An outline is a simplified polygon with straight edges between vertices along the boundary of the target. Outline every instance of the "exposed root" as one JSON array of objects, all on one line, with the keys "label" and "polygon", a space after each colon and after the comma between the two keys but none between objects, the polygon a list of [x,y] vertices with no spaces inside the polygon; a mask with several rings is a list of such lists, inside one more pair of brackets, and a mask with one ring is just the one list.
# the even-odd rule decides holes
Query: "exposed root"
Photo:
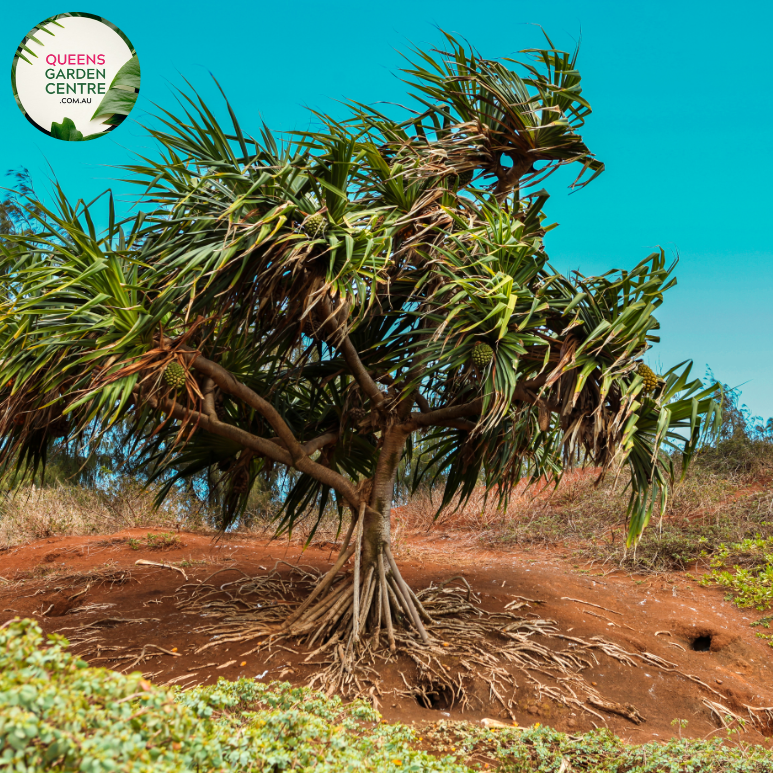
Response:
[{"label": "exposed root", "polygon": [[[672,663],[649,652],[631,652],[599,636],[588,639],[563,634],[554,620],[541,618],[531,610],[539,601],[517,597],[498,612],[487,612],[465,578],[458,577],[414,593],[402,579],[390,552],[379,553],[375,564],[364,568],[351,541],[351,528],[333,569],[325,574],[288,564],[291,573],[278,571],[279,563],[268,573],[253,578],[234,568],[221,568],[201,582],[186,582],[176,590],[177,607],[182,613],[210,620],[195,630],[212,638],[196,652],[234,643],[248,645],[239,657],[262,652],[266,664],[292,640],[305,654],[304,662],[317,667],[308,685],[328,693],[367,697],[377,706],[384,699],[380,674],[386,664],[411,663],[400,671],[404,686],[390,693],[431,708],[487,708],[493,700],[501,706],[500,714],[513,720],[525,687],[540,700],[548,699],[590,714],[602,722],[612,713],[637,724],[647,721],[634,706],[607,700],[585,679],[584,672],[599,663],[599,653],[629,668],[648,667],[681,674],[711,695],[704,703],[723,725],[727,717],[740,722],[738,712],[726,708],[729,698]],[[132,648],[107,646],[102,629],[115,625],[143,623],[149,619],[106,618],[72,629],[71,643],[89,660],[122,663],[127,671],[157,655],[180,656],[153,644]],[[773,724],[773,707],[744,706],[751,724],[764,729]],[[354,556],[354,573],[343,572],[344,564]],[[232,571],[238,575],[235,579],[222,576]]]},{"label": "exposed root", "polygon": [[117,585],[119,586],[131,581],[136,581],[129,570],[121,569],[115,569],[111,567],[104,568],[82,573],[62,574],[46,577],[40,581],[40,586],[31,593],[18,596],[18,598],[32,598],[42,594],[53,592],[63,592],[87,586],[78,593],[74,594],[73,598],[83,595],[87,590],[105,585],[111,589]]},{"label": "exposed root", "polygon": [[74,630],[76,634],[70,638],[72,644],[76,639],[77,635],[94,629],[105,628],[112,628],[118,625],[125,624],[139,624],[149,622],[160,622],[159,618],[103,618],[80,626],[61,628],[57,629],[57,633]]},{"label": "exposed root", "polygon": [[[425,644],[430,641],[422,620],[431,621],[431,617],[404,581],[388,548],[377,555],[377,561],[367,566],[363,577],[361,550],[361,537],[359,530],[353,547],[345,543],[334,566],[318,583],[303,603],[290,614],[276,633],[284,637],[300,638],[308,647],[332,637],[342,641],[346,658],[353,657],[364,637],[375,640],[369,645],[377,648],[381,631],[385,629],[391,652],[396,650],[395,630],[406,626],[413,627]],[[354,555],[354,570],[351,576],[339,574],[345,563]]]},{"label": "exposed root", "polygon": [[[394,558],[386,551],[358,584],[353,577],[330,572],[318,579],[311,573],[296,569],[295,584],[307,587],[316,580],[316,604],[305,602],[287,615],[289,583],[275,570],[259,578],[242,577],[218,586],[209,582],[182,585],[177,594],[185,594],[177,605],[184,613],[220,618],[219,622],[196,629],[213,637],[199,651],[225,644],[259,641],[240,657],[263,651],[269,654],[285,640],[294,639],[308,650],[305,661],[319,667],[308,684],[325,692],[367,696],[377,703],[382,696],[378,664],[391,663],[401,656],[413,662],[413,673],[402,673],[405,689],[396,693],[427,706],[470,707],[474,701],[483,706],[492,699],[499,703],[503,713],[514,719],[518,672],[538,694],[602,717],[593,706],[641,721],[637,711],[605,700],[582,677],[581,672],[596,663],[595,649],[635,667],[628,654],[603,639],[589,642],[561,635],[554,621],[516,615],[516,610],[530,607],[530,600],[514,600],[503,613],[488,613],[480,607],[480,601],[464,578],[456,578],[414,594],[395,570]],[[569,639],[569,646],[561,650],[547,645],[549,640]],[[345,544],[336,564],[344,565],[340,557],[356,553]],[[252,594],[259,594],[259,604],[245,598]],[[478,695],[481,684],[488,686],[486,696]]]},{"label": "exposed root", "polygon": [[619,704],[594,696],[589,696],[587,700],[589,704],[602,710],[622,716],[637,725],[645,721],[636,708],[631,704]]},{"label": "exposed root", "polygon": [[767,728],[769,729],[773,727],[773,707],[754,707],[744,704],[743,707],[747,710],[752,723],[752,724]]},{"label": "exposed root", "polygon": [[163,563],[151,561],[143,559],[140,559],[134,562],[136,566],[149,566],[169,569],[177,572],[183,575],[184,578],[187,582],[188,577],[183,569],[168,563]]},{"label": "exposed root", "polygon": [[[276,569],[258,578],[245,577],[217,586],[209,582],[185,584],[177,591],[184,596],[177,606],[186,613],[219,618],[218,622],[196,629],[213,637],[201,650],[229,643],[254,643],[241,657],[263,651],[270,657],[291,638],[307,650],[305,662],[318,667],[308,684],[329,694],[367,697],[377,706],[383,697],[379,671],[386,665],[407,658],[414,667],[400,672],[405,687],[391,693],[435,708],[486,706],[493,700],[500,705],[502,714],[515,719],[517,691],[527,685],[541,700],[546,698],[588,713],[603,722],[606,715],[617,714],[636,724],[646,720],[634,706],[607,700],[584,677],[582,672],[598,663],[598,652],[632,669],[645,665],[681,674],[725,702],[727,698],[697,678],[680,670],[677,665],[649,653],[630,652],[599,636],[587,640],[560,633],[556,621],[541,618],[529,610],[539,601],[517,597],[501,612],[487,612],[464,578],[458,577],[415,593],[388,573],[395,560],[386,552],[355,586],[354,577],[339,572],[355,551],[345,542],[335,569],[322,576],[295,567],[290,580],[282,579]],[[765,727],[773,715],[773,709],[746,707],[753,724]],[[316,593],[312,602],[297,603],[287,598],[290,591]],[[426,640],[415,621],[422,622]],[[258,602],[246,598],[257,593]]]},{"label": "exposed root", "polygon": [[144,644],[141,649],[137,647],[111,646],[106,643],[103,631],[113,628],[118,625],[127,624],[140,624],[150,622],[160,622],[159,618],[104,618],[81,626],[59,629],[58,633],[65,631],[74,631],[68,637],[71,649],[76,650],[79,657],[88,659],[90,664],[95,664],[101,661],[107,661],[114,664],[124,661],[131,661],[121,670],[125,673],[149,658],[164,655],[174,657],[181,657],[180,653],[174,652],[155,644],[149,643]]},{"label": "exposed root", "polygon": [[59,585],[53,590],[58,590],[68,588],[74,588],[83,585],[87,585],[96,588],[106,584],[111,589],[116,586],[119,586],[131,581],[137,581],[129,570],[123,569],[114,569],[109,567],[104,569],[98,569],[88,572],[63,575],[56,578]]},{"label": "exposed root", "polygon": [[734,721],[739,726],[743,726],[746,720],[727,707],[715,701],[711,701],[705,698],[702,702],[718,720],[721,726],[725,729],[729,729]]},{"label": "exposed root", "polygon": [[[172,657],[181,657],[180,653],[173,652],[154,644],[145,644],[139,653],[127,653],[119,657],[122,659],[132,658],[131,662],[122,669],[124,673],[144,662],[147,658],[156,656],[159,652]],[[156,652],[148,652],[154,650]]]},{"label": "exposed root", "polygon": [[66,611],[64,615],[76,615],[99,612],[115,607],[118,604],[112,603],[93,603],[87,605],[76,607]]}]

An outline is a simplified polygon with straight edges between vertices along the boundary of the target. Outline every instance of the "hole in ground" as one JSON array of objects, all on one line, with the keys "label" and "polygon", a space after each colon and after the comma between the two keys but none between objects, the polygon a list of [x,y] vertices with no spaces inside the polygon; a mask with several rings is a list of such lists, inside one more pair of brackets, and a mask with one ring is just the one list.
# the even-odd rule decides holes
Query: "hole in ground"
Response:
[{"label": "hole in ground", "polygon": [[446,685],[437,685],[433,684],[425,687],[422,691],[415,693],[415,698],[418,705],[426,709],[439,710],[450,710],[453,706],[455,697],[452,688]]},{"label": "hole in ground", "polygon": [[710,651],[711,647],[711,636],[707,635],[697,636],[692,642],[691,647],[692,651],[702,652],[706,652]]}]

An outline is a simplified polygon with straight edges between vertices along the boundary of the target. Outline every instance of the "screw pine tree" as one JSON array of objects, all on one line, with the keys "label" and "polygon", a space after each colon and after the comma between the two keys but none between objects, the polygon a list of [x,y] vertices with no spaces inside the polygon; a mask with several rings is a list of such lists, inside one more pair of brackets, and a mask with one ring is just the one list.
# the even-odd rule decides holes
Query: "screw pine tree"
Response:
[{"label": "screw pine tree", "polygon": [[[689,379],[689,363],[668,370],[656,399],[645,396],[636,361],[658,337],[654,313],[675,280],[661,251],[631,268],[592,277],[553,271],[544,248],[546,191],[536,187],[561,166],[577,164],[579,188],[604,170],[578,134],[591,110],[581,91],[575,56],[549,46],[520,60],[493,61],[446,34],[442,51],[416,52],[404,75],[418,102],[401,117],[353,102],[343,121],[320,115],[320,128],[280,144],[265,127],[257,140],[247,136],[232,113],[226,130],[196,93],[182,95],[186,109],[151,132],[160,146],[157,161],[142,159],[128,169],[142,189],[138,214],[119,223],[109,197],[106,232],[95,233],[90,205],[70,203],[59,190],[56,207],[29,206],[40,232],[10,237],[3,259],[0,344],[0,461],[4,468],[39,465],[56,439],[47,419],[67,415],[68,442],[87,444],[95,431],[129,420],[131,436],[156,476],[168,476],[165,492],[177,481],[210,469],[226,490],[221,526],[233,525],[246,504],[251,482],[278,465],[296,470],[277,523],[283,530],[334,500],[347,521],[342,549],[332,569],[281,627],[286,635],[338,636],[352,646],[385,632],[393,647],[396,627],[426,639],[429,616],[401,576],[391,549],[390,514],[396,477],[420,432],[424,450],[409,465],[414,486],[439,469],[445,474],[441,506],[465,501],[479,485],[504,504],[520,480],[558,480],[564,467],[580,460],[606,471],[626,466],[630,474],[629,541],[636,541],[655,508],[663,508],[675,473],[669,447],[679,447],[686,464],[702,435],[719,420],[714,388]],[[178,391],[170,393],[169,359],[187,364]],[[16,416],[40,416],[18,425]]]}]

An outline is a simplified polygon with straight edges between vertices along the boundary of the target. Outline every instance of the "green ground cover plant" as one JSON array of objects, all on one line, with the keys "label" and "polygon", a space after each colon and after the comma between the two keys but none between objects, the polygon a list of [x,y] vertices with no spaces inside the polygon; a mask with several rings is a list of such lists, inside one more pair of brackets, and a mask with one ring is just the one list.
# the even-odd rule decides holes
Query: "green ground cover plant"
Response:
[{"label": "green ground cover plant", "polygon": [[162,550],[180,546],[180,540],[179,536],[171,532],[166,532],[159,534],[148,533],[145,538],[131,538],[127,541],[131,549],[136,550],[146,549],[153,550]]},{"label": "green ground cover plant", "polygon": [[68,652],[65,638],[51,635],[46,642],[36,622],[16,619],[0,629],[0,771],[23,773],[80,771],[87,773],[107,771],[169,773],[224,771],[330,771],[397,771],[459,773],[494,767],[503,773],[594,770],[606,773],[663,773],[673,771],[704,771],[708,773],[761,773],[772,770],[773,754],[759,746],[727,745],[721,740],[675,740],[638,746],[626,744],[606,730],[571,736],[543,727],[491,730],[465,723],[439,722],[427,730],[381,723],[379,713],[361,699],[344,706],[341,700],[283,683],[265,684],[248,678],[184,691],[153,686],[138,673],[126,675],[91,667]]},{"label": "green ground cover plant", "polygon": [[[718,585],[730,589],[729,597],[741,608],[754,608],[760,611],[766,611],[773,603],[773,537],[763,538],[758,535],[754,538],[729,545],[723,545],[711,562],[711,570],[701,578],[701,585]],[[732,563],[732,572],[727,566]]]},{"label": "green ground cover plant", "polygon": [[117,770],[129,772],[250,771],[313,770],[321,773],[358,770],[466,772],[467,767],[451,758],[440,759],[410,747],[416,731],[402,725],[386,726],[379,724],[380,716],[366,703],[359,701],[344,706],[338,698],[328,698],[283,684],[267,685],[253,680],[221,681],[215,686],[183,692],[152,686],[138,672],[127,676],[104,669],[92,668],[66,651],[66,639],[51,635],[45,647],[40,627],[31,620],[15,621],[0,631],[0,770],[30,773],[41,771],[81,771],[88,773]]}]

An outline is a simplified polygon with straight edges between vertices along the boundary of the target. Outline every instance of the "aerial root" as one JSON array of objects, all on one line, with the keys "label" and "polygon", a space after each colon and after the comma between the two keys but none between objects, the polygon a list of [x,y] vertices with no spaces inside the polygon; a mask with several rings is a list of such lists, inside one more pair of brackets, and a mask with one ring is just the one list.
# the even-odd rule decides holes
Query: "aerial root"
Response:
[{"label": "aerial root", "polygon": [[[378,554],[377,561],[366,568],[363,579],[361,556],[359,548],[342,550],[335,565],[320,581],[304,603],[288,617],[281,629],[281,635],[296,638],[309,637],[304,643],[310,647],[336,632],[346,642],[345,653],[352,652],[365,637],[373,638],[375,646],[385,628],[391,652],[396,650],[395,629],[406,625],[413,626],[425,643],[430,641],[421,618],[431,622],[431,618],[404,581],[389,551]],[[339,572],[348,556],[354,554],[354,574],[341,577]],[[359,535],[355,545],[360,545]]]},{"label": "aerial root", "polygon": [[[318,667],[308,684],[327,693],[367,697],[377,705],[383,697],[378,665],[406,657],[413,667],[400,672],[405,687],[391,692],[425,706],[466,708],[496,700],[504,714],[515,719],[518,673],[540,698],[548,698],[583,710],[604,721],[599,710],[642,721],[636,709],[608,701],[583,679],[581,672],[596,663],[595,650],[635,666],[628,653],[603,640],[587,641],[560,635],[555,621],[519,616],[518,611],[532,606],[528,600],[514,600],[504,612],[492,613],[480,608],[481,600],[462,577],[413,593],[395,569],[393,556],[386,551],[377,557],[376,565],[368,567],[360,583],[351,575],[327,573],[316,581],[316,601],[294,611],[284,624],[278,621],[278,596],[273,604],[263,596],[261,611],[248,613],[221,599],[225,592],[234,597],[251,582],[245,577],[216,589],[196,586],[192,598],[180,606],[221,616],[222,622],[196,630],[219,637],[204,647],[257,639],[262,640],[242,655],[265,652],[270,658],[283,641],[294,639],[309,651],[304,661]],[[547,645],[548,639],[572,638],[567,649],[554,649]],[[263,594],[271,588],[278,592],[277,581],[268,574],[259,585]],[[300,579],[303,585],[316,579],[308,572]],[[355,555],[349,547],[338,556]],[[480,684],[486,685],[486,695],[480,696]]]},{"label": "aerial root", "polygon": [[285,622],[285,626],[289,629],[302,615],[313,602],[330,587],[345,563],[351,557],[355,550],[353,546],[351,547],[345,543],[334,565],[322,579],[296,611],[289,616]]}]

